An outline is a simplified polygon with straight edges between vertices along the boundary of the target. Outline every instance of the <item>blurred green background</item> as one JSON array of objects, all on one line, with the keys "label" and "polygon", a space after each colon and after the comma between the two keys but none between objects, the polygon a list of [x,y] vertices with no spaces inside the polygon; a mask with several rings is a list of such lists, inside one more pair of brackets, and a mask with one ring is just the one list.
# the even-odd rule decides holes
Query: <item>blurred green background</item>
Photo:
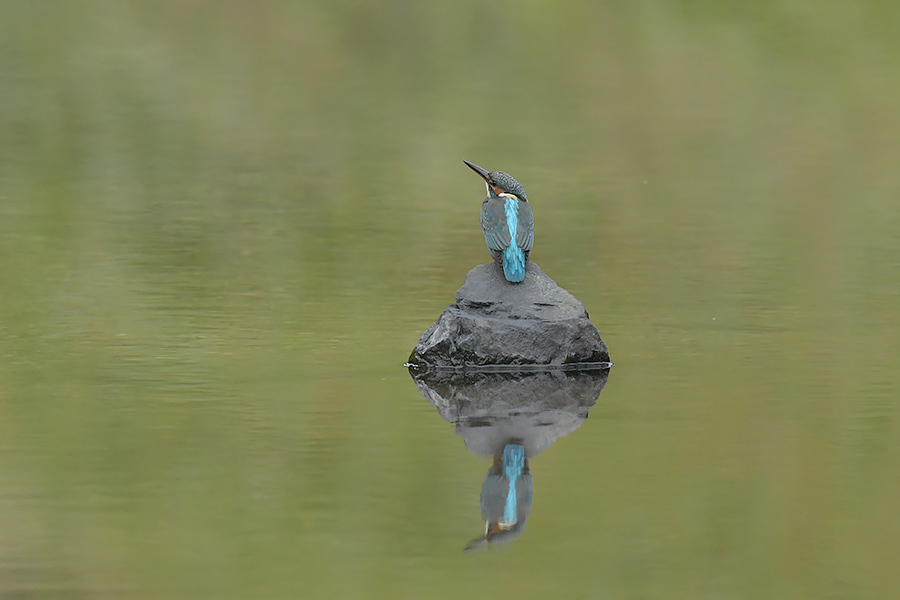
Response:
[{"label": "blurred green background", "polygon": [[[892,0],[855,2],[772,1],[500,2],[30,2],[11,0],[0,4],[0,595],[4,598],[701,598],[888,598],[900,591],[900,207],[900,6]],[[420,395],[401,366],[418,337],[452,299],[468,269],[489,259],[477,222],[484,186],[461,159],[512,173],[527,189],[537,222],[533,260],[585,304],[618,366],[585,425],[532,461],[535,501],[524,537],[498,551],[462,555],[461,548],[481,530],[477,496],[486,467]]]}]

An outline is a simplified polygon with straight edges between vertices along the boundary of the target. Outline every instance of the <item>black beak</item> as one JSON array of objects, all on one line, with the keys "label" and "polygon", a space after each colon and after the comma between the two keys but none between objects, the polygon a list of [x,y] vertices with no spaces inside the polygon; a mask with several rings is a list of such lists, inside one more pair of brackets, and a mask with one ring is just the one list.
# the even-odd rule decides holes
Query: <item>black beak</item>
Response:
[{"label": "black beak", "polygon": [[463,162],[474,171],[478,174],[486,181],[490,184],[489,172],[482,168],[468,161],[464,160]]}]

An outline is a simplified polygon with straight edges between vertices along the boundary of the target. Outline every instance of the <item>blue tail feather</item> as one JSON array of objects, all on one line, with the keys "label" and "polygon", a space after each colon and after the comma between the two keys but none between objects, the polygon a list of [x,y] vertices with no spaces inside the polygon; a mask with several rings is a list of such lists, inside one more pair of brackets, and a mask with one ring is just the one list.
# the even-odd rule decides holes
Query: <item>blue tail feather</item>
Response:
[{"label": "blue tail feather", "polygon": [[506,279],[511,282],[520,282],[524,280],[525,272],[525,261],[524,252],[517,246],[513,243],[502,252],[502,265]]}]

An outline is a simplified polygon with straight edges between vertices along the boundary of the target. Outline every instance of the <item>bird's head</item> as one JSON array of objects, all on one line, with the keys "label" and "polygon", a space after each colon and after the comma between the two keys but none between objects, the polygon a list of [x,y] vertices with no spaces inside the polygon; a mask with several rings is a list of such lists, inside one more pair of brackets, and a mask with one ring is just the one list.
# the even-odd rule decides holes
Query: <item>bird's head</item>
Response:
[{"label": "bird's head", "polygon": [[492,197],[514,197],[527,202],[527,197],[523,186],[509,174],[502,171],[488,171],[468,161],[463,162],[485,180],[488,194]]}]

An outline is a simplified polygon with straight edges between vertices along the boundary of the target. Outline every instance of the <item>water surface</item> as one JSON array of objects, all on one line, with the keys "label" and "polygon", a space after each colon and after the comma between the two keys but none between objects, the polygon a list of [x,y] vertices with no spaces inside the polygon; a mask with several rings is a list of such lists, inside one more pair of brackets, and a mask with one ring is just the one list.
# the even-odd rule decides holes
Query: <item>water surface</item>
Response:
[{"label": "water surface", "polygon": [[[895,558],[900,552],[900,202],[900,79],[896,5],[875,0],[839,6],[805,1],[728,7],[700,2],[556,5],[305,2],[235,3],[2,3],[0,22],[0,596],[14,598],[450,598],[463,597],[684,598],[886,598],[900,590]],[[419,392],[402,365],[419,336],[450,302],[469,269],[490,259],[477,224],[483,186],[461,160],[511,172],[527,189],[537,223],[532,260],[584,303],[617,365],[585,423],[529,462],[536,486],[526,534],[493,552],[461,553],[482,526],[478,495],[490,459],[467,451],[464,441]]]}]

